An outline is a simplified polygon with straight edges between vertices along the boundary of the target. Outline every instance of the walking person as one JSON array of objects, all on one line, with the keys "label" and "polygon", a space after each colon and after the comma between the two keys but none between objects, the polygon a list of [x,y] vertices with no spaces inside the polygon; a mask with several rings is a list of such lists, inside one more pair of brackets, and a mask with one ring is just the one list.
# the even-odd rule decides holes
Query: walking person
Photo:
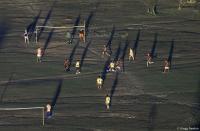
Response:
[{"label": "walking person", "polygon": [[104,55],[110,56],[111,55],[108,49],[109,48],[105,46],[107,45],[104,45],[102,53],[102,57],[106,56]]},{"label": "walking person", "polygon": [[155,63],[152,61],[152,57],[151,53],[147,53],[146,64],[148,68],[150,66],[148,65]]}]

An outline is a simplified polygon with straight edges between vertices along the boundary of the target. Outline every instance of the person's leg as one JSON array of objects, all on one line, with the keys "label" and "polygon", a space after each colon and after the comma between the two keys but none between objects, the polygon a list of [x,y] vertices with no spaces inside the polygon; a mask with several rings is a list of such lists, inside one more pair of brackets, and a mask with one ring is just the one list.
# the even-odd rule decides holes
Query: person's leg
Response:
[{"label": "person's leg", "polygon": [[26,44],[26,37],[24,37],[24,40]]},{"label": "person's leg", "polygon": [[27,44],[29,44],[29,37],[27,37]]},{"label": "person's leg", "polygon": [[109,104],[107,104],[107,109],[109,109]]}]

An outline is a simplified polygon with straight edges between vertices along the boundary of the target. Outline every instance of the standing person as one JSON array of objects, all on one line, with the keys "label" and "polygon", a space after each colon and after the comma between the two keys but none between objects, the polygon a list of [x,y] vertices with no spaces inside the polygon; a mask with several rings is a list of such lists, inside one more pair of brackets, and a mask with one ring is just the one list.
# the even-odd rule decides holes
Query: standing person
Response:
[{"label": "standing person", "polygon": [[75,65],[76,69],[76,74],[79,74],[80,72],[80,62],[78,61],[77,60]]},{"label": "standing person", "polygon": [[24,37],[25,43],[29,44],[29,38],[27,30],[25,29]]},{"label": "standing person", "polygon": [[80,41],[84,41],[84,30],[81,30],[80,29],[79,34]]},{"label": "standing person", "polygon": [[67,59],[65,59],[64,62],[64,67],[65,71],[70,71],[70,61]]},{"label": "standing person", "polygon": [[105,100],[106,109],[108,109],[106,110],[110,109],[110,98],[107,94]]},{"label": "standing person", "polygon": [[131,58],[134,62],[135,58],[135,52],[131,47],[129,50],[129,61],[131,61]]},{"label": "standing person", "polygon": [[110,69],[108,70],[114,72],[115,70],[115,65],[114,61],[111,61],[109,67]]},{"label": "standing person", "polygon": [[104,45],[102,53],[102,57],[104,57],[107,51],[106,45]]},{"label": "standing person", "polygon": [[165,73],[169,72],[170,66],[170,64],[168,60],[166,59],[164,59],[164,66],[163,73]]},{"label": "standing person", "polygon": [[46,118],[48,118],[48,119],[52,117],[51,106],[52,105],[48,104],[46,106]]},{"label": "standing person", "polygon": [[97,80],[96,81],[98,89],[101,89],[103,84],[103,78],[102,80],[101,76],[98,76]]},{"label": "standing person", "polygon": [[37,62],[42,62],[43,51],[42,48],[39,47],[37,50]]},{"label": "standing person", "polygon": [[72,44],[71,39],[71,34],[72,33],[68,32],[66,34],[67,41],[65,42],[68,44]]},{"label": "standing person", "polygon": [[152,61],[152,57],[151,53],[147,53],[147,62],[146,63],[148,68],[149,66],[149,64],[153,64],[155,62]]}]

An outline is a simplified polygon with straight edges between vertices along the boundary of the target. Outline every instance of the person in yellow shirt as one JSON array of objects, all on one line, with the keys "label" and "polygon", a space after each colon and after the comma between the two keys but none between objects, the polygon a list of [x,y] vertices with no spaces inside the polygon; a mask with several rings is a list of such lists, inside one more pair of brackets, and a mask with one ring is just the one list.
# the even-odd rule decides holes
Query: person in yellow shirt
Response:
[{"label": "person in yellow shirt", "polygon": [[107,95],[106,94],[105,103],[107,111],[109,108],[110,110],[110,100],[111,100],[109,96]]},{"label": "person in yellow shirt", "polygon": [[98,75],[97,81],[96,79],[98,89],[101,89],[103,84],[103,80],[100,75],[99,77]]},{"label": "person in yellow shirt", "polygon": [[109,67],[110,68],[109,71],[113,71],[114,73],[115,69],[115,65],[114,61],[111,61]]},{"label": "person in yellow shirt", "polygon": [[84,41],[84,30],[80,30],[79,35],[80,41]]},{"label": "person in yellow shirt", "polygon": [[75,65],[76,69],[76,74],[79,74],[80,72],[80,61],[77,61]]}]

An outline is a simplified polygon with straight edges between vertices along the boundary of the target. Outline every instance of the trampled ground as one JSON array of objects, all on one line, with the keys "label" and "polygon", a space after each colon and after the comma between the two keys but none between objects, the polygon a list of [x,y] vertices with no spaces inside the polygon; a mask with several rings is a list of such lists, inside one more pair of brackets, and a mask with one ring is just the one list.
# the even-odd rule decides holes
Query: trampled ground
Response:
[{"label": "trampled ground", "polygon": [[[154,16],[146,14],[145,6],[143,2],[139,0],[103,0],[99,1],[89,0],[57,0],[55,3],[50,0],[33,0],[29,1],[21,0],[0,0],[0,68],[0,108],[39,107],[52,102],[58,88],[58,83],[62,80],[61,90],[55,106],[53,110],[54,114],[53,119],[45,121],[45,126],[42,126],[41,111],[37,110],[17,111],[0,111],[0,131],[27,131],[25,130],[57,131],[71,130],[80,131],[169,131],[180,130],[184,128],[194,127],[198,128],[200,123],[200,89],[199,85],[200,49],[200,15],[197,9],[191,8],[185,8],[179,12],[177,9],[177,3],[171,0],[161,0],[158,6],[158,15]],[[32,36],[30,45],[25,45],[23,37],[24,29],[34,21],[37,21],[37,25],[60,26],[72,26],[80,14],[80,26],[85,19],[88,24],[87,43],[80,42],[75,50],[75,44],[78,44],[77,32],[72,45],[66,44],[66,30],[55,30],[49,42],[47,41],[50,34],[51,29],[45,29],[40,38],[37,44],[33,41],[36,37]],[[115,59],[118,46],[121,44],[119,58],[125,53],[125,72],[113,73],[107,73],[103,89],[98,90],[96,86],[96,77],[101,74],[107,58],[101,58],[101,52],[103,47],[109,40],[114,25],[115,28],[112,43],[112,49],[113,53],[111,60]],[[133,47],[139,33],[139,37],[136,60],[133,62],[128,62],[128,51],[124,50],[124,46]],[[145,54],[152,50],[153,43],[155,46],[155,63],[148,68],[146,67]],[[172,56],[172,68],[168,74],[163,74],[162,69],[163,59],[170,55]],[[35,53],[36,49],[40,46],[44,46],[46,42],[47,48],[45,52],[43,63],[37,63]],[[72,71],[68,72],[64,72],[63,65],[64,58],[68,57],[73,56],[72,66]],[[104,103],[105,95],[113,93],[111,109],[106,111]],[[80,60],[84,58],[81,74],[75,75],[74,64],[76,60]],[[173,52],[169,54],[173,41],[174,39],[174,45]],[[154,40],[157,35],[157,42]],[[90,44],[86,51],[87,44]],[[75,51],[72,55],[73,48]]]}]

